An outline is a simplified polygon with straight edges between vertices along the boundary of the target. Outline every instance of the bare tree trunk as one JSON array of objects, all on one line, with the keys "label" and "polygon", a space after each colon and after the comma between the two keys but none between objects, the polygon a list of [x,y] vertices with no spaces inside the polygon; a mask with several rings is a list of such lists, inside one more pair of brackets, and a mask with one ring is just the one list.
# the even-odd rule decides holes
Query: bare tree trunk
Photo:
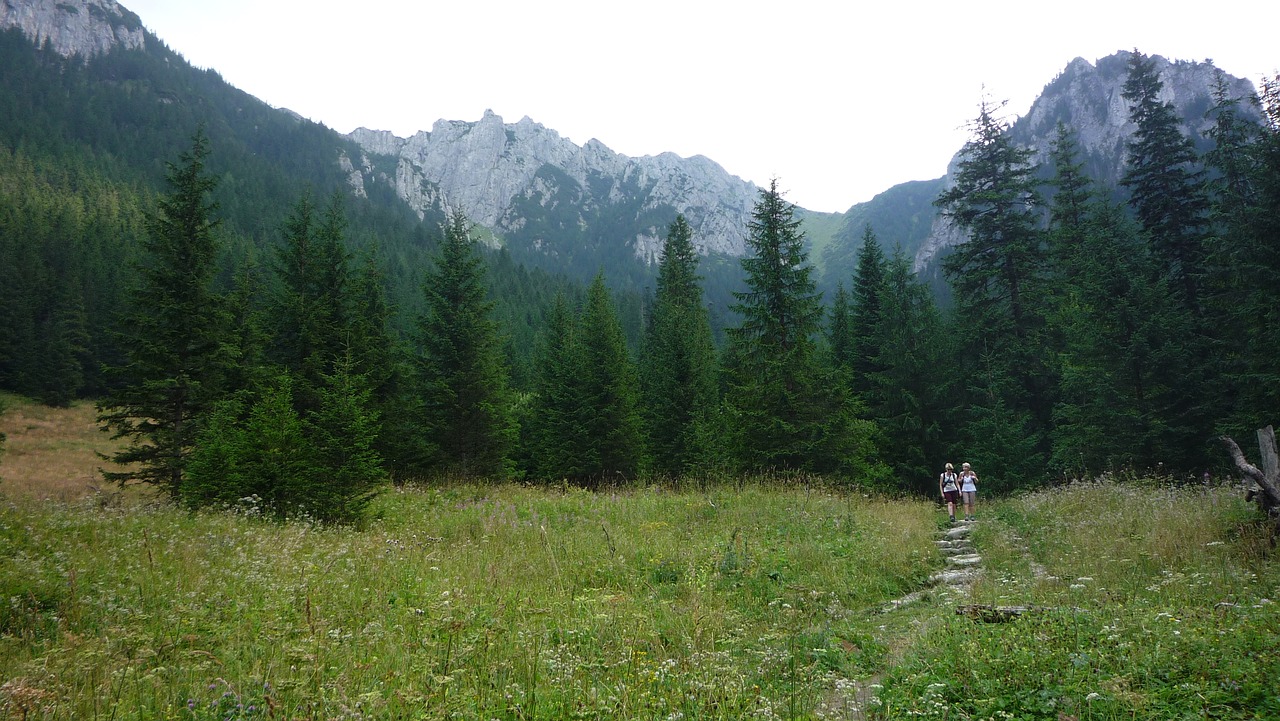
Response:
[{"label": "bare tree trunk", "polygon": [[1257,484],[1257,492],[1251,492],[1252,499],[1257,501],[1260,507],[1276,524],[1280,531],[1280,456],[1277,452],[1275,432],[1272,426],[1257,430],[1257,434],[1262,460],[1262,470],[1248,462],[1238,445],[1229,437],[1224,436],[1219,439],[1223,442],[1240,472]]}]

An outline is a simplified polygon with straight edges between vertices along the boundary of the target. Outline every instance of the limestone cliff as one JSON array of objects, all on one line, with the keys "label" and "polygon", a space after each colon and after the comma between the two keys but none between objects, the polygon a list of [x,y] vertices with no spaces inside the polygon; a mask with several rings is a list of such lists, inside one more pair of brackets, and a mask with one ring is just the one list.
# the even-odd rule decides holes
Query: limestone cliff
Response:
[{"label": "limestone cliff", "polygon": [[107,51],[117,46],[136,48],[142,47],[145,41],[145,32],[140,18],[113,0],[0,0],[0,29],[18,28],[40,45],[47,41],[55,51],[64,56],[76,55],[87,58]]},{"label": "limestone cliff", "polygon": [[[1091,63],[1082,58],[1076,58],[1046,87],[1027,113],[1012,124],[1010,135],[1015,142],[1033,150],[1032,162],[1047,166],[1052,141],[1059,121],[1076,130],[1084,170],[1103,187],[1116,188],[1123,176],[1127,161],[1127,144],[1136,129],[1129,119],[1129,104],[1122,96],[1131,52],[1123,51]],[[1212,89],[1221,71],[1209,62],[1170,61],[1160,56],[1152,56],[1164,86],[1161,100],[1172,103],[1184,123],[1184,131],[1202,147],[1213,120],[1205,114],[1213,106]],[[929,234],[915,255],[915,268],[918,273],[946,248],[964,242],[966,235],[939,214],[934,220]],[[1224,74],[1231,97],[1245,98],[1253,96],[1255,91],[1251,82]],[[953,185],[952,175],[962,155],[958,152],[952,159],[943,187]],[[1246,107],[1241,109],[1247,117],[1254,110]]]},{"label": "limestone cliff", "polygon": [[[631,254],[649,263],[656,260],[667,223],[683,212],[695,231],[695,242],[701,252],[741,255],[745,252],[745,227],[758,192],[755,185],[728,174],[721,166],[704,157],[683,158],[670,153],[634,158],[616,153],[595,139],[580,146],[526,117],[511,125],[488,110],[478,122],[438,120],[430,132],[420,132],[409,138],[398,138],[389,132],[359,128],[350,135],[369,155],[395,159],[395,172],[374,169],[380,165],[368,158],[350,167],[364,167],[363,177],[352,176],[353,187],[376,180],[394,183],[398,195],[421,213],[434,206],[462,209],[470,219],[532,247],[554,247],[557,239],[542,237],[539,227],[563,229],[567,213],[583,234],[629,246]],[[557,222],[550,225],[529,214],[555,216]]]}]

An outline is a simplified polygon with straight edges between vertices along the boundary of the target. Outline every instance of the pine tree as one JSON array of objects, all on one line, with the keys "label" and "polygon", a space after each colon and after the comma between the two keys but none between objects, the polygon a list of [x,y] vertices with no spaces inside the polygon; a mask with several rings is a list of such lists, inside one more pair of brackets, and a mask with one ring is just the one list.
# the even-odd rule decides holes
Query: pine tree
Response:
[{"label": "pine tree", "polygon": [[445,228],[444,239],[433,269],[429,270],[423,283],[426,305],[418,324],[418,343],[423,351],[417,360],[418,393],[423,400],[423,428],[436,447],[436,457],[430,468],[475,477],[502,477],[512,470],[510,459],[516,434],[497,324],[492,318],[494,304],[486,298],[484,263],[475,251],[469,220],[459,211],[453,212]]},{"label": "pine tree", "polygon": [[275,250],[274,266],[280,289],[275,301],[272,316],[275,321],[272,359],[295,376],[294,396],[300,411],[315,410],[318,402],[316,398],[323,375],[331,372],[336,359],[344,353],[350,338],[349,255],[345,249],[345,222],[340,195],[335,195],[319,219],[308,193],[304,194],[284,226],[284,243]]},{"label": "pine tree", "polygon": [[643,451],[643,423],[639,403],[639,385],[636,371],[629,355],[614,303],[607,290],[602,272],[596,276],[589,288],[576,339],[579,360],[577,378],[581,417],[583,474],[587,479],[608,482],[634,477],[641,469]]},{"label": "pine tree", "polygon": [[44,370],[38,374],[39,400],[48,405],[58,407],[68,407],[84,383],[83,364],[89,339],[86,316],[82,298],[75,290],[64,287],[55,291],[47,315],[42,322],[40,352]]},{"label": "pine tree", "polygon": [[850,305],[850,295],[845,289],[843,283],[838,283],[832,304],[827,314],[826,341],[831,365],[846,381],[852,376],[855,353],[855,336]]},{"label": "pine tree", "polygon": [[864,396],[870,389],[869,378],[881,369],[877,359],[880,355],[876,342],[881,326],[881,299],[886,283],[887,261],[872,228],[869,224],[864,227],[861,245],[858,252],[854,278],[851,311],[851,331],[853,347],[853,372],[852,391]]},{"label": "pine tree", "polygon": [[375,447],[379,434],[379,420],[367,378],[354,372],[354,362],[349,354],[337,362],[333,372],[324,376],[319,392],[319,408],[307,418],[306,430],[313,450],[311,462],[316,473],[310,478],[304,495],[296,500],[305,512],[322,521],[337,523],[352,523],[360,520],[379,489],[387,479],[380,456]]},{"label": "pine tree", "polygon": [[1248,159],[1243,164],[1248,175],[1248,193],[1240,202],[1241,220],[1229,242],[1222,245],[1233,252],[1220,254],[1218,261],[1224,272],[1230,274],[1232,328],[1241,335],[1241,342],[1237,347],[1243,359],[1241,377],[1235,381],[1239,395],[1229,419],[1234,432],[1249,432],[1275,422],[1273,410],[1280,406],[1280,335],[1275,331],[1278,326],[1275,284],[1280,275],[1280,75],[1263,78],[1259,93],[1263,119],[1257,139],[1247,147]]},{"label": "pine tree", "polygon": [[[991,408],[990,393],[1009,393],[999,401],[1020,420],[1034,437],[1033,445],[1042,449],[1048,444],[1043,435],[1050,423],[1056,378],[1049,359],[1042,353],[1046,310],[1045,249],[1039,222],[1037,183],[1029,149],[1016,146],[1008,135],[1007,124],[995,117],[996,108],[984,99],[973,125],[974,137],[965,144],[952,187],[941,194],[935,204],[969,236],[944,262],[944,271],[955,291],[958,319],[965,344],[955,361],[963,386],[979,389],[989,397],[985,402]],[[1021,465],[1021,459],[1009,456],[998,463],[1005,468]],[[980,375],[988,379],[978,386],[971,381]]]},{"label": "pine tree", "polygon": [[1057,291],[1079,280],[1079,267],[1091,208],[1096,199],[1090,180],[1083,170],[1083,165],[1079,160],[1079,147],[1075,132],[1060,122],[1052,142],[1050,156],[1054,175],[1049,184],[1055,191],[1051,200],[1048,242],[1048,253],[1052,269],[1057,276],[1054,283]]},{"label": "pine tree", "polygon": [[406,396],[407,390],[404,367],[405,351],[392,331],[392,319],[395,313],[387,297],[384,272],[376,256],[370,251],[363,256],[351,287],[351,320],[347,350],[354,362],[352,372],[366,377],[370,392],[370,412],[376,412],[382,421],[376,449],[390,470],[406,470],[413,455],[414,439],[421,431],[414,426],[413,414],[409,410],[413,405]]},{"label": "pine tree", "polygon": [[899,246],[887,262],[882,289],[879,295],[880,321],[875,330],[872,345],[877,353],[874,362],[875,371],[866,379],[869,412],[883,432],[880,448],[882,456],[889,465],[898,487],[931,496],[937,491],[933,466],[943,453],[942,426],[945,414],[948,350],[941,317],[929,288],[917,279],[911,269],[910,261]]},{"label": "pine tree", "polygon": [[712,420],[717,402],[715,355],[709,319],[697,273],[698,261],[692,242],[692,232],[682,214],[669,227],[660,262],[656,297],[644,346],[643,393],[649,451],[653,470],[674,476],[694,469],[706,460],[711,450]]},{"label": "pine tree", "polygon": [[1180,384],[1190,360],[1185,345],[1190,329],[1167,284],[1154,270],[1155,262],[1121,209],[1100,201],[1091,205],[1078,252],[1073,255],[1073,282],[1062,292],[1054,321],[1063,336],[1060,395],[1054,414],[1053,446],[1050,464],[1057,472],[1077,478],[1126,467],[1153,468],[1160,463],[1169,468],[1190,468],[1195,450],[1194,429],[1178,423],[1186,414],[1186,395]]},{"label": "pine tree", "polygon": [[1140,240],[1137,229],[1116,206],[1105,202],[1082,171],[1073,134],[1061,126],[1053,148],[1054,176],[1049,185],[1055,187],[1048,238],[1053,265],[1053,351],[1060,360],[1059,398],[1054,409],[1050,466],[1057,474],[1082,478],[1108,470],[1189,462],[1186,451],[1196,444],[1175,422],[1187,397],[1178,390],[1178,378],[1187,372],[1186,338],[1190,335],[1189,317],[1172,302],[1167,279],[1159,278],[1147,247]]},{"label": "pine tree", "polygon": [[730,329],[728,409],[739,465],[746,470],[806,470],[854,475],[881,475],[871,443],[875,426],[857,419],[859,410],[833,372],[822,367],[815,340],[821,331],[823,308],[812,275],[794,206],[783,199],[775,178],[767,190],[762,190],[749,223],[747,242],[752,254],[742,260],[748,290],[734,293],[741,324]]},{"label": "pine tree", "polygon": [[1164,281],[1178,303],[1169,312],[1182,317],[1161,318],[1163,326],[1177,331],[1182,353],[1192,361],[1185,364],[1177,382],[1183,389],[1177,402],[1168,404],[1168,414],[1160,419],[1174,435],[1181,435],[1194,455],[1184,456],[1193,469],[1207,462],[1214,422],[1228,411],[1229,399],[1222,395],[1219,380],[1222,369],[1213,359],[1217,321],[1208,315],[1205,294],[1208,269],[1208,202],[1204,171],[1198,167],[1198,156],[1190,138],[1182,134],[1174,105],[1159,99],[1163,86],[1153,60],[1135,51],[1130,59],[1123,96],[1130,104],[1130,119],[1137,127],[1128,145],[1129,166],[1121,183],[1131,191],[1130,204],[1145,236],[1159,278]]},{"label": "pine tree", "polygon": [[155,485],[176,499],[198,429],[221,395],[229,359],[224,301],[212,288],[218,246],[216,206],[207,199],[216,182],[204,172],[209,143],[201,132],[177,164],[169,164],[170,193],[160,198],[157,212],[148,218],[139,285],[134,290],[122,346],[127,354],[127,363],[112,370],[119,385],[99,403],[99,422],[113,433],[113,438],[130,440],[128,447],[110,457],[118,464],[137,467],[104,475],[118,482],[138,481]]},{"label": "pine tree", "polygon": [[557,293],[540,341],[536,365],[538,372],[536,391],[528,418],[529,427],[530,469],[535,478],[547,481],[582,477],[586,471],[583,399],[578,381],[578,359],[573,314],[564,295]]},{"label": "pine tree", "polygon": [[[1249,299],[1254,293],[1257,243],[1253,236],[1252,217],[1260,199],[1257,189],[1261,169],[1256,151],[1265,137],[1264,127],[1244,117],[1238,105],[1244,100],[1231,97],[1224,74],[1218,71],[1213,91],[1215,106],[1207,113],[1214,123],[1208,134],[1215,144],[1204,156],[1205,167],[1213,173],[1205,182],[1210,198],[1210,232],[1206,240],[1206,269],[1202,292],[1207,316],[1213,320],[1209,329],[1214,357],[1214,369],[1209,396],[1221,399],[1218,422],[1231,425],[1253,414],[1241,401],[1256,380],[1251,377],[1255,364],[1249,348],[1251,328],[1258,322]],[[1226,428],[1228,435],[1251,432],[1258,426]]]},{"label": "pine tree", "polygon": [[1199,288],[1205,268],[1205,240],[1208,204],[1205,192],[1203,172],[1196,167],[1197,155],[1192,141],[1180,131],[1178,117],[1172,103],[1160,99],[1163,83],[1152,59],[1135,50],[1130,58],[1123,96],[1130,104],[1130,119],[1137,127],[1128,145],[1129,163],[1121,183],[1131,191],[1130,202],[1164,275],[1169,278],[1184,305],[1196,313],[1200,312]]}]

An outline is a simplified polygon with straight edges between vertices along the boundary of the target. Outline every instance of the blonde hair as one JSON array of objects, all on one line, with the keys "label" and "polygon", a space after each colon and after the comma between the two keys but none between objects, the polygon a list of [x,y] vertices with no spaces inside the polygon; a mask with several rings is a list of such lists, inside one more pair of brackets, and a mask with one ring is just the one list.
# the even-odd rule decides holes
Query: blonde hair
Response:
[{"label": "blonde hair", "polygon": [[948,461],[945,465],[945,470],[949,471],[954,470],[953,464],[949,462]]},{"label": "blonde hair", "polygon": [[962,468],[968,469],[969,467],[970,469],[970,464],[967,462],[966,462],[962,464]]}]

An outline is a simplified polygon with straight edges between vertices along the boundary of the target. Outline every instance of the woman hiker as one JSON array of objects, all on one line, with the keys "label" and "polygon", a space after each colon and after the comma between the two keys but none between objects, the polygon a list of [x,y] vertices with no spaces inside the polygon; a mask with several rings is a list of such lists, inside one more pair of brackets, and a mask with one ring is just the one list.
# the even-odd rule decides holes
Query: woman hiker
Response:
[{"label": "woman hiker", "polygon": [[959,479],[951,462],[946,462],[944,471],[939,477],[940,492],[947,505],[951,523],[955,521],[956,504],[959,499]]},{"label": "woman hiker", "polygon": [[964,462],[960,474],[960,490],[963,502],[964,510],[964,519],[967,521],[972,520],[976,520],[976,515],[975,511],[977,475],[972,471],[969,462]]}]

